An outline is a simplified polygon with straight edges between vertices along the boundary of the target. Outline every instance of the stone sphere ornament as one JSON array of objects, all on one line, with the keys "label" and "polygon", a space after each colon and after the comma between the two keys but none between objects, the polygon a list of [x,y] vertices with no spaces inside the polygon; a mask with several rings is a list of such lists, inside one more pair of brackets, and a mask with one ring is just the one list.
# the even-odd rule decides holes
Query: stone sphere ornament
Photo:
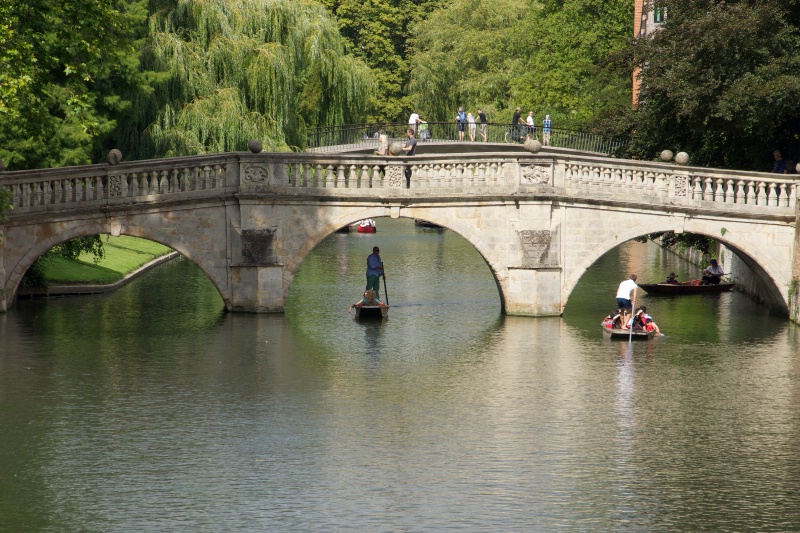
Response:
[{"label": "stone sphere ornament", "polygon": [[672,160],[674,156],[673,152],[670,150],[663,150],[660,154],[660,159],[665,162],[668,162]]},{"label": "stone sphere ornament", "polygon": [[389,153],[394,156],[398,156],[403,154],[403,147],[401,143],[399,142],[393,142],[389,147]]},{"label": "stone sphere ornament", "polygon": [[680,152],[675,155],[675,162],[680,165],[687,165],[689,161],[689,155],[685,152]]},{"label": "stone sphere ornament", "polygon": [[261,152],[263,148],[262,144],[260,141],[253,139],[248,142],[248,148],[252,153],[256,153],[256,154]]},{"label": "stone sphere ornament", "polygon": [[121,151],[117,149],[111,149],[107,156],[107,161],[109,165],[117,165],[122,161],[123,157]]},{"label": "stone sphere ornament", "polygon": [[523,144],[525,148],[532,153],[537,153],[541,150],[542,146],[541,142],[535,139],[528,137]]}]

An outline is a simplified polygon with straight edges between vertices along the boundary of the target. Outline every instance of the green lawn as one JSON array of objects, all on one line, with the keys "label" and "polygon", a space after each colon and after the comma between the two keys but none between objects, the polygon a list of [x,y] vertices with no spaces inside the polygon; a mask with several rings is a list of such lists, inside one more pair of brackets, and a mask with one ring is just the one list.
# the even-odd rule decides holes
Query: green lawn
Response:
[{"label": "green lawn", "polygon": [[171,252],[170,248],[148,240],[127,236],[111,237],[103,234],[105,258],[95,265],[92,255],[82,254],[78,261],[73,261],[58,257],[49,262],[45,268],[45,276],[50,285],[67,284],[110,284],[122,279],[125,275],[156,258]]}]

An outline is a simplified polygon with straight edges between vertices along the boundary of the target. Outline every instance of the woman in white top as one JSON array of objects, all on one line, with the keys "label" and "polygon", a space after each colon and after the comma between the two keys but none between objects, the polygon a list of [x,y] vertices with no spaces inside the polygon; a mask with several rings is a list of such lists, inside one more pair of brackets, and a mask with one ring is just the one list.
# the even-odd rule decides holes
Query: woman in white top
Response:
[{"label": "woman in white top", "polygon": [[470,141],[473,142],[475,141],[476,126],[475,119],[472,113],[467,113],[467,120],[469,132]]}]

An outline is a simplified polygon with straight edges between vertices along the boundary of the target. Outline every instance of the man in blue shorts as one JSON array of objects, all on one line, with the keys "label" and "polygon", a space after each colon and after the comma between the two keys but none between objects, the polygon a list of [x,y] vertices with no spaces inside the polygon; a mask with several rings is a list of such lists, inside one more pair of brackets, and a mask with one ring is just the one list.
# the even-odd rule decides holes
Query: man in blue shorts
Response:
[{"label": "man in blue shorts", "polygon": [[635,282],[637,278],[637,274],[631,274],[629,279],[622,282],[619,285],[616,297],[616,302],[618,307],[623,313],[623,324],[627,323],[627,321],[632,311],[633,303],[636,299],[636,293],[638,286]]}]

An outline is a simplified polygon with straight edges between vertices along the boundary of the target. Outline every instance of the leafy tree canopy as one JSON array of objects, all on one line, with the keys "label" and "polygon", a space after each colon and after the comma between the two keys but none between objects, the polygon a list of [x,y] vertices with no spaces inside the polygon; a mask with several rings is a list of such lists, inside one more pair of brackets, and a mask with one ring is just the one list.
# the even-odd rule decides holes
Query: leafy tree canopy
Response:
[{"label": "leafy tree canopy", "polygon": [[800,20],[797,7],[788,8],[793,2],[687,0],[683,2],[669,2],[666,22],[652,37],[639,40],[632,48],[628,68],[643,64],[638,110],[621,109],[618,118],[608,123],[620,133],[627,133],[633,138],[628,155],[653,160],[662,149],[689,152],[693,164],[726,168],[770,170],[773,149],[793,150],[797,159],[797,147],[789,141],[800,134],[800,47],[798,27]]},{"label": "leafy tree canopy", "polygon": [[586,125],[606,106],[630,101],[630,75],[604,68],[604,60],[615,51],[626,46],[632,33],[633,8],[631,2],[620,0],[456,0],[434,12],[414,28],[410,98],[418,104],[422,114],[432,120],[448,120],[459,106],[471,109],[483,108],[493,122],[509,121],[516,105],[533,111],[538,120],[549,113],[555,126],[576,127]]},{"label": "leafy tree canopy", "polygon": [[116,2],[112,0],[63,0],[59,2],[1,0],[0,5],[0,157],[9,169],[53,167],[89,163],[103,151],[102,141],[115,129],[117,117],[130,109],[130,95],[140,88],[141,77],[138,72],[138,61],[133,45],[137,30],[144,28],[145,17],[140,2]]},{"label": "leafy tree canopy", "polygon": [[306,0],[155,0],[150,33],[144,56],[144,68],[152,72],[153,94],[145,101],[139,102],[140,114],[121,137],[136,157],[168,156],[243,150],[250,139],[259,139],[268,150],[304,145],[305,128],[337,124],[361,119],[373,87],[371,75],[365,64],[345,51],[345,43],[332,19],[321,4]]},{"label": "leafy tree canopy", "polygon": [[342,32],[354,54],[364,60],[372,70],[377,84],[377,90],[370,100],[367,120],[371,122],[389,122],[403,120],[411,112],[412,106],[406,94],[410,73],[408,54],[410,31],[414,24],[426,17],[443,0],[320,0],[335,15]]}]

